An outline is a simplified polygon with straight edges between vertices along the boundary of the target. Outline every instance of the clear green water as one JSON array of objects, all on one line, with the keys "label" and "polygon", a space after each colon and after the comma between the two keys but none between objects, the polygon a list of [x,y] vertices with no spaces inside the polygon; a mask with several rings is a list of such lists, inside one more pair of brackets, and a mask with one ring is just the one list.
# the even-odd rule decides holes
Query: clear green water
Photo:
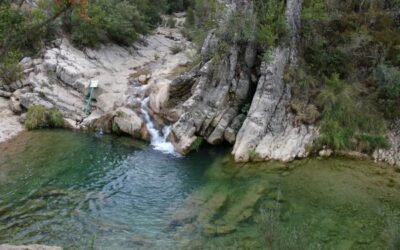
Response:
[{"label": "clear green water", "polygon": [[22,134],[13,141],[0,145],[0,243],[25,244],[37,243],[62,246],[66,249],[276,249],[396,249],[400,235],[400,174],[391,168],[369,162],[344,159],[309,159],[288,164],[278,163],[236,164],[230,160],[228,148],[203,148],[199,152],[180,158],[160,153],[145,145],[128,138],[97,135],[64,131],[41,131]]}]

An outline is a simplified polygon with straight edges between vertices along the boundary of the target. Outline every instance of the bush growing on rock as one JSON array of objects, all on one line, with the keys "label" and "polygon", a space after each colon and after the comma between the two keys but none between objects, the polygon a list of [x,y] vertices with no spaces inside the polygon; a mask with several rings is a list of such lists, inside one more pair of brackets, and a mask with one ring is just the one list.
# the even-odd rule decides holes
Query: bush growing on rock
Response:
[{"label": "bush growing on rock", "polygon": [[220,4],[215,0],[193,0],[188,8],[187,18],[185,24],[184,34],[191,40],[198,45],[201,46],[208,32],[212,29],[216,27],[217,11]]},{"label": "bush growing on rock", "polygon": [[26,117],[25,123],[25,127],[29,130],[39,129],[44,128],[57,128],[62,127],[64,123],[63,116],[61,112],[55,109],[51,109],[47,108],[42,105],[34,105],[29,108]]},{"label": "bush growing on rock", "polygon": [[285,7],[285,1],[279,0],[272,0],[270,1],[257,1],[257,5],[259,24],[257,36],[258,42],[260,46],[263,50],[266,50],[273,46],[275,46],[286,36],[287,32],[284,13]]},{"label": "bush growing on rock", "polygon": [[399,59],[400,37],[398,30],[398,17],[393,10],[398,10],[400,6],[400,1],[359,1],[349,0],[341,1],[305,0],[303,5],[300,47],[300,59],[295,73],[289,73],[289,79],[294,79],[295,85],[292,89],[293,100],[298,100],[304,104],[311,104],[316,106],[321,114],[318,123],[321,128],[320,138],[316,141],[316,147],[327,145],[333,149],[348,150],[357,150],[369,153],[375,149],[389,146],[386,137],[387,128],[386,121],[390,122],[400,115],[398,110],[400,86],[396,79],[400,76],[398,69],[400,65]]},{"label": "bush growing on rock", "polygon": [[172,47],[171,46],[170,50],[173,55],[180,53],[183,49],[181,46],[177,45],[176,45]]},{"label": "bush growing on rock", "polygon": [[378,101],[379,107],[384,113],[386,117],[390,119],[394,119],[400,116],[400,70],[396,67],[391,66],[382,64],[384,65],[378,65],[374,70],[374,79],[376,84],[378,88],[379,94]]},{"label": "bush growing on rock", "polygon": [[375,121],[373,114],[360,111],[359,106],[355,97],[355,90],[350,84],[340,79],[338,74],[334,74],[331,78],[326,79],[326,86],[323,87],[318,96],[318,104],[323,109],[322,113],[323,117],[320,123],[321,129],[321,135],[317,142],[320,146],[326,145],[332,148],[341,150],[352,149],[366,152],[370,152],[377,148],[383,148],[387,146],[387,141],[384,134],[385,128],[385,124],[380,121]]},{"label": "bush growing on rock", "polygon": [[12,50],[14,51],[9,51],[4,59],[3,63],[0,66],[0,74],[1,82],[7,85],[8,85],[16,81],[21,79],[23,75],[22,72],[22,68],[19,64],[19,61],[21,57],[21,53],[18,51]]}]

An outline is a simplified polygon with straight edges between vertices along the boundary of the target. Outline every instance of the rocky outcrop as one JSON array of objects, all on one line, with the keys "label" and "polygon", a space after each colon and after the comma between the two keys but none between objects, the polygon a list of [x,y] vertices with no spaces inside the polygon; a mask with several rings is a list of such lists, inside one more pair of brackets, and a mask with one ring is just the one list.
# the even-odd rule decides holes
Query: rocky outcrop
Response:
[{"label": "rocky outcrop", "polygon": [[[161,112],[166,101],[171,76],[177,68],[188,64],[194,51],[188,41],[183,37],[178,28],[159,27],[152,35],[141,38],[139,42],[127,47],[111,44],[103,45],[97,49],[88,49],[80,50],[76,48],[65,38],[59,39],[46,46],[41,57],[36,59],[24,58],[20,63],[25,75],[24,79],[10,85],[0,85],[0,95],[9,98],[9,107],[15,114],[19,114],[33,105],[42,105],[48,108],[56,108],[64,114],[67,128],[94,130],[101,130],[105,132],[111,132],[118,127],[120,132],[126,133],[138,138],[148,138],[141,112],[141,100],[150,94],[150,107],[154,113]],[[91,80],[98,80],[99,86],[95,91],[90,117],[83,113],[89,91],[88,86]],[[180,52],[173,51],[171,49],[179,46]],[[182,16],[177,18],[182,24]],[[20,91],[23,87],[25,91]]]},{"label": "rocky outcrop", "polygon": [[400,120],[398,120],[392,124],[392,126],[391,130],[388,135],[390,146],[388,149],[381,149],[375,150],[374,154],[373,152],[373,157],[376,161],[383,162],[387,163],[391,165],[394,165],[400,168]]},{"label": "rocky outcrop", "polygon": [[10,110],[9,105],[9,100],[2,97],[0,97],[0,143],[6,141],[16,135],[23,130],[23,127],[19,121],[19,116],[16,115]]},{"label": "rocky outcrop", "polygon": [[[115,116],[113,122],[114,126],[118,126],[118,130],[122,132],[130,135],[135,138],[140,138],[144,140],[148,140],[149,138],[148,132],[146,126],[146,125],[142,119],[132,110],[125,107],[120,107],[122,108],[117,109],[115,113]],[[116,129],[115,127],[113,128]]]},{"label": "rocky outcrop", "polygon": [[300,20],[302,0],[289,0],[286,4],[286,9],[285,16],[291,36],[289,46],[274,49],[271,61],[262,63],[261,68],[261,75],[258,81],[257,89],[252,101],[247,117],[237,136],[235,145],[232,153],[237,161],[262,160],[271,160],[269,159],[288,161],[295,159],[297,157],[304,157],[308,155],[307,147],[312,141],[317,131],[313,126],[301,124],[295,124],[294,116],[289,109],[291,97],[291,83],[284,81],[283,77],[287,66],[296,64],[297,51],[296,46],[298,38],[298,32],[300,28]]},{"label": "rocky outcrop", "polygon": [[[252,50],[254,44],[251,41],[244,45],[237,42],[232,41],[227,52],[223,54],[218,58],[211,56],[215,51],[219,45],[219,38],[216,31],[211,31],[208,35],[202,47],[201,54],[203,61],[199,68],[187,74],[196,78],[193,80],[188,80],[186,76],[172,83],[169,94],[171,95],[181,92],[184,96],[190,88],[191,95],[183,104],[178,107],[179,120],[173,125],[172,130],[173,139],[176,149],[183,154],[189,151],[192,144],[198,136],[203,137],[209,144],[217,144],[227,141],[232,142],[233,135],[226,133],[227,139],[225,136],[225,131],[240,113],[240,109],[248,97],[251,83],[252,67],[254,63],[256,50]],[[232,4],[228,9],[233,12],[237,8],[242,9],[248,7],[246,4],[242,5]],[[221,27],[226,27],[229,15],[226,20],[222,21]],[[246,56],[240,52],[247,51]],[[247,61],[249,63],[241,63]]]}]

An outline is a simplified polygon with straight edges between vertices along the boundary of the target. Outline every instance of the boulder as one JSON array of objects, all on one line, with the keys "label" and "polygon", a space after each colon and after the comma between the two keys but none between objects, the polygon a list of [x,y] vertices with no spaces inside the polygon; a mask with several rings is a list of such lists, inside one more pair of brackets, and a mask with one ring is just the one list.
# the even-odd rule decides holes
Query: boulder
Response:
[{"label": "boulder", "polygon": [[64,118],[64,123],[63,127],[67,129],[76,130],[80,129],[80,127],[78,122],[72,119],[66,118]]},{"label": "boulder", "polygon": [[112,133],[112,129],[113,121],[115,115],[114,112],[111,112],[103,114],[94,112],[89,116],[85,119],[83,121],[80,125],[81,129],[85,130],[94,131],[101,131],[105,133]]},{"label": "boulder", "polygon": [[9,100],[9,108],[16,114],[21,114],[23,110],[22,109],[20,101],[16,98],[18,97],[12,96]]},{"label": "boulder", "polygon": [[318,152],[319,156],[324,157],[328,157],[332,155],[333,154],[333,150],[328,148],[329,149],[323,149]]},{"label": "boulder", "polygon": [[13,93],[5,91],[1,90],[0,91],[0,97],[9,98],[13,95],[11,94]]},{"label": "boulder", "polygon": [[39,93],[24,93],[26,94],[22,94],[20,98],[20,102],[22,106],[23,107],[27,109],[31,106],[36,105],[42,105],[47,108],[53,108],[54,106],[53,104],[46,100],[41,97]]},{"label": "boulder", "polygon": [[113,121],[114,126],[116,125],[120,131],[130,135],[135,138],[143,139],[144,140],[148,139],[148,133],[144,121],[132,110],[124,107],[120,107],[122,108],[118,108],[115,112],[115,115]]},{"label": "boulder", "polygon": [[143,85],[146,85],[151,78],[151,75],[149,74],[147,75],[140,75],[137,80],[139,80],[137,81]]},{"label": "boulder", "polygon": [[28,69],[32,67],[33,66],[33,62],[32,58],[28,57],[24,57],[19,63],[23,68],[24,69]]},{"label": "boulder", "polygon": [[154,113],[160,113],[163,109],[167,103],[169,95],[168,96],[169,88],[169,82],[160,82],[152,86],[151,92],[149,98],[149,105],[151,109]]}]

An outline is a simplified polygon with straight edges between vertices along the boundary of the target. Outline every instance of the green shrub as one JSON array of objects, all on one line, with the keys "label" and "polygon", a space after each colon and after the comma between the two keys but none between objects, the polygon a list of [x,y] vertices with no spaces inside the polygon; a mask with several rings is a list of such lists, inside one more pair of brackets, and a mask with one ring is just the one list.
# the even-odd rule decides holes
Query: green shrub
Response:
[{"label": "green shrub", "polygon": [[257,21],[257,17],[255,12],[252,8],[248,8],[250,9],[239,10],[231,15],[227,21],[227,22],[222,24],[217,30],[216,35],[227,44],[237,44],[242,45],[240,44],[246,45],[248,41],[253,40],[256,30]]},{"label": "green shrub", "polygon": [[382,64],[377,66],[374,70],[374,79],[376,84],[378,88],[379,94],[378,101],[380,109],[384,112],[385,116],[390,119],[394,119],[400,116],[400,70],[396,67]]},{"label": "green shrub", "polygon": [[7,85],[21,79],[23,75],[23,70],[21,66],[20,67],[19,62],[22,56],[20,52],[16,50],[10,50],[6,55],[2,63],[0,63],[0,78],[2,82],[3,83]]},{"label": "green shrub", "polygon": [[215,0],[194,0],[188,8],[188,18],[186,18],[185,26],[183,32],[185,36],[199,46],[201,46],[208,32],[213,29],[217,26],[217,11],[219,7],[219,3]]},{"label": "green shrub", "polygon": [[121,44],[129,45],[138,39],[139,34],[145,34],[148,32],[150,23],[149,19],[144,17],[134,2],[129,1],[109,0],[99,0],[98,2],[89,4],[89,19],[82,19],[78,9],[74,10],[72,14],[70,27],[72,40],[76,45],[86,47],[94,47],[99,44],[107,41],[108,39]]},{"label": "green shrub", "polygon": [[167,19],[166,26],[170,28],[175,28],[176,26],[176,20],[175,22],[174,18],[170,17]]},{"label": "green shrub", "polygon": [[363,105],[358,105],[356,91],[353,86],[340,79],[338,74],[333,74],[330,78],[325,80],[325,85],[321,90],[317,98],[319,107],[322,109],[322,118],[320,122],[320,136],[317,141],[317,147],[319,148],[325,145],[333,149],[342,150],[357,150],[367,152],[371,152],[377,148],[387,147],[388,143],[384,135],[386,129],[385,124],[379,117],[374,115],[373,109],[369,109],[368,112],[363,112],[364,110],[360,108]]},{"label": "green shrub", "polygon": [[178,45],[175,45],[171,47],[170,50],[173,55],[180,53],[183,49],[182,47]]},{"label": "green shrub", "polygon": [[349,0],[341,1],[305,0],[303,5],[301,37],[299,50],[301,55],[296,73],[292,75],[296,83],[292,90],[293,98],[303,103],[315,104],[321,113],[319,124],[321,129],[320,137],[316,142],[317,147],[327,145],[333,149],[356,150],[367,152],[371,152],[376,148],[383,148],[388,146],[386,135],[387,129],[385,118],[394,119],[400,115],[398,108],[400,104],[398,80],[400,75],[398,72],[400,48],[400,32],[398,32],[398,19],[389,7],[396,9],[400,6],[389,1],[363,1]]},{"label": "green shrub", "polygon": [[63,126],[64,125],[64,121],[63,116],[61,112],[55,109],[52,109],[48,110],[48,121],[49,127],[54,128],[58,128]]},{"label": "green shrub", "polygon": [[257,7],[258,13],[259,24],[257,36],[258,42],[260,46],[264,51],[272,47],[277,45],[284,39],[287,34],[287,29],[284,12],[285,8],[285,1],[281,0],[271,0],[266,2],[262,1],[259,2]]},{"label": "green shrub", "polygon": [[25,127],[29,130],[39,129],[44,128],[55,128],[62,127],[64,123],[63,116],[60,111],[59,111],[55,109],[51,109],[47,108],[42,105],[34,105],[29,108],[27,114],[25,122]]}]

